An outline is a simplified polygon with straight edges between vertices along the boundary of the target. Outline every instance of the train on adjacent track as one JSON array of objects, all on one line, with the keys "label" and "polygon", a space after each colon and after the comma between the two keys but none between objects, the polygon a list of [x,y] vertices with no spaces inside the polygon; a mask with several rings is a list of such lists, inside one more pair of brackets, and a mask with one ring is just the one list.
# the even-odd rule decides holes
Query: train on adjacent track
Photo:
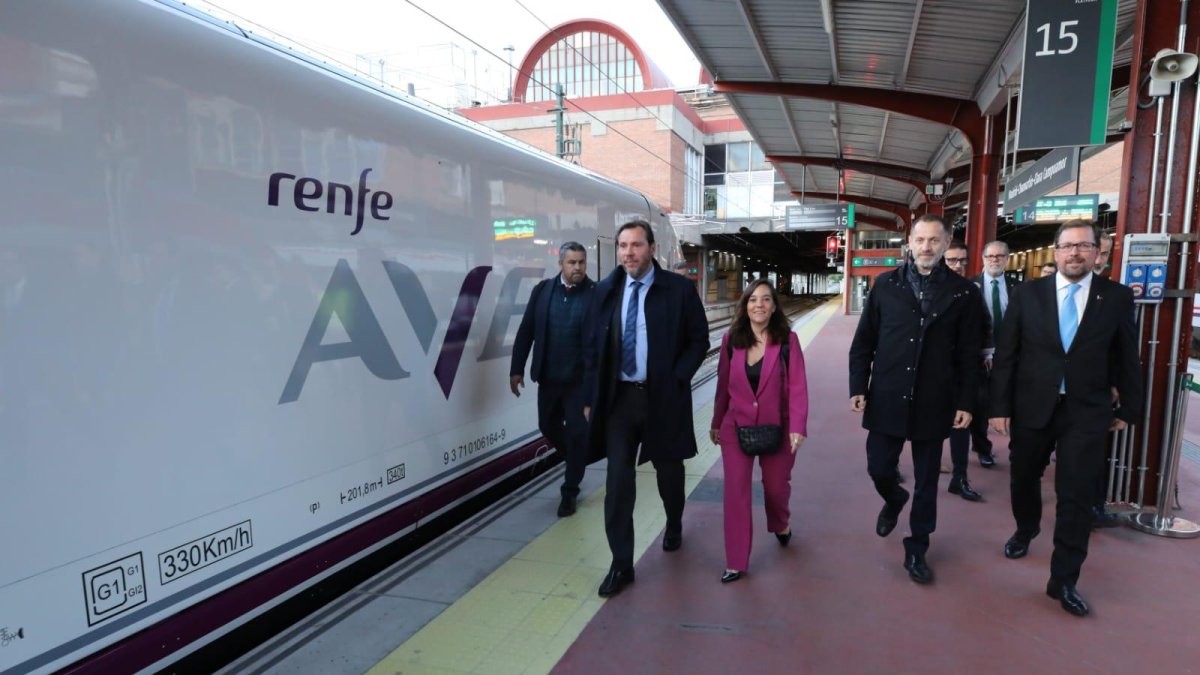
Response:
[{"label": "train on adjacent track", "polygon": [[555,271],[558,244],[573,239],[588,247],[590,274],[600,278],[615,264],[614,229],[634,216],[654,223],[663,265],[674,263],[680,251],[666,218],[642,194],[173,1],[0,3],[0,403],[0,672],[25,673],[63,669],[132,671],[166,666],[544,458],[532,395],[514,399],[507,386],[512,340],[532,284]]}]

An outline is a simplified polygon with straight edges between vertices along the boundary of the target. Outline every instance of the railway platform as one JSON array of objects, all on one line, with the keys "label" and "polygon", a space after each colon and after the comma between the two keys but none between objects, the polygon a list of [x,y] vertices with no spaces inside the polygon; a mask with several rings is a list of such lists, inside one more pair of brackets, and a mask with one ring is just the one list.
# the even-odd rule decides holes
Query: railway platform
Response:
[{"label": "railway platform", "polygon": [[[1001,550],[1013,527],[1008,496],[1009,459],[1004,439],[996,439],[997,467],[988,470],[971,461],[970,479],[985,501],[970,503],[940,489],[938,526],[928,558],[937,580],[928,588],[911,582],[901,564],[906,516],[891,537],[880,539],[873,530],[879,502],[865,471],[864,431],[846,403],[847,350],[857,319],[840,314],[836,300],[806,314],[794,323],[805,352],[811,403],[808,439],[795,466],[791,504],[795,537],[786,549],[767,534],[761,507],[755,507],[755,542],[748,574],[735,584],[719,584],[723,563],[720,451],[707,441],[714,382],[696,389],[696,435],[702,452],[686,464],[688,497],[682,550],[665,554],[658,545],[665,524],[651,469],[639,473],[637,582],[608,601],[595,594],[610,561],[603,530],[604,463],[589,467],[576,516],[555,518],[560,469],[543,476],[226,668],[228,673],[736,673],[880,673],[933,672],[1184,673],[1197,669],[1193,616],[1200,603],[1200,556],[1195,541],[1158,538],[1123,527],[1095,531],[1078,589],[1093,607],[1087,618],[1071,617],[1043,593],[1049,569],[1054,495],[1051,465],[1043,482],[1044,530],[1025,559],[1007,560]],[[1200,410],[1198,406],[1190,417],[1179,487],[1183,517],[1197,518],[1195,496],[1200,490]],[[906,452],[900,468],[912,475]]]}]

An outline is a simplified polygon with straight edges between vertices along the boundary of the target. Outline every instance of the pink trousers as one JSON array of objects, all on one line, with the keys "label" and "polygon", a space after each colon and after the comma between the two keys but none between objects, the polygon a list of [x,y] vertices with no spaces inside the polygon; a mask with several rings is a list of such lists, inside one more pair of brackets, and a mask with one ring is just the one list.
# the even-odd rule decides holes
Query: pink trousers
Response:
[{"label": "pink trousers", "polygon": [[[742,571],[748,570],[752,538],[752,493],[751,488],[754,459],[742,452],[735,439],[721,445],[724,474],[724,528],[727,568]],[[791,475],[796,456],[786,449],[782,449],[774,454],[758,458],[761,470],[768,532],[776,533],[788,530],[790,514],[789,504]]]}]

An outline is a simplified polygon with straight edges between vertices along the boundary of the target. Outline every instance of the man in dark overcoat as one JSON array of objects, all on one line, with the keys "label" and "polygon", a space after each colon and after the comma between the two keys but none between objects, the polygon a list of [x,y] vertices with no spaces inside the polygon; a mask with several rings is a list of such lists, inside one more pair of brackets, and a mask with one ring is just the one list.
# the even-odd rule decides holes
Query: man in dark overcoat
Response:
[{"label": "man in dark overcoat", "polygon": [[569,240],[560,246],[559,259],[560,273],[538,283],[533,289],[514,342],[510,370],[510,389],[519,398],[527,361],[532,350],[531,377],[537,385],[538,428],[564,458],[565,472],[557,515],[563,517],[574,515],[587,460],[587,422],[582,415],[587,403],[583,381],[583,325],[596,283],[586,276],[587,257],[584,245]]},{"label": "man in dark overcoat", "polygon": [[905,555],[904,566],[913,580],[926,585],[934,579],[925,558],[930,535],[936,528],[936,495],[942,447],[952,428],[963,429],[969,426],[976,403],[982,330],[979,290],[972,282],[948,270],[942,259],[951,237],[943,218],[931,214],[920,217],[913,225],[908,239],[911,259],[898,269],[879,275],[869,294],[849,351],[851,410],[864,413],[863,425],[867,430],[868,472],[884,502],[876,522],[876,534],[886,536],[893,530],[910,494],[897,483],[898,460],[906,439],[911,443],[916,490],[910,516],[911,535],[904,539]]},{"label": "man in dark overcoat", "polygon": [[633,581],[635,465],[652,461],[667,520],[662,546],[667,551],[677,550],[682,542],[682,516],[684,505],[684,461],[697,453],[693,424],[691,381],[709,349],[708,326],[703,307],[691,280],[661,268],[654,259],[656,250],[652,228],[646,221],[634,220],[622,225],[617,234],[619,268],[597,285],[585,331],[585,379],[591,400],[589,446],[594,457],[606,456],[608,460],[605,506],[605,529],[613,558],[610,570],[599,590],[600,596],[613,596]]}]

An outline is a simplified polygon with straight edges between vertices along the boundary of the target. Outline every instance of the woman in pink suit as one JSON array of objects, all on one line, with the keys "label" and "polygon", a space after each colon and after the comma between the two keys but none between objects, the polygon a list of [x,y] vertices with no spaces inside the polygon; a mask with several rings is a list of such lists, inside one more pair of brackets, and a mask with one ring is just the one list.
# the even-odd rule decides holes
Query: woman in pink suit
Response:
[{"label": "woman in pink suit", "polygon": [[790,480],[796,452],[807,436],[808,401],[804,360],[797,336],[792,332],[773,288],[766,279],[758,279],[748,285],[738,305],[733,322],[721,348],[713,419],[710,431],[711,440],[721,446],[724,471],[724,528],[727,565],[721,583],[736,581],[748,568],[752,537],[751,486],[754,458],[744,453],[739,445],[737,427],[778,424],[784,431],[780,448],[773,453],[759,456],[764,491],[768,531],[774,533],[781,546],[787,546],[792,535],[789,523]]}]

